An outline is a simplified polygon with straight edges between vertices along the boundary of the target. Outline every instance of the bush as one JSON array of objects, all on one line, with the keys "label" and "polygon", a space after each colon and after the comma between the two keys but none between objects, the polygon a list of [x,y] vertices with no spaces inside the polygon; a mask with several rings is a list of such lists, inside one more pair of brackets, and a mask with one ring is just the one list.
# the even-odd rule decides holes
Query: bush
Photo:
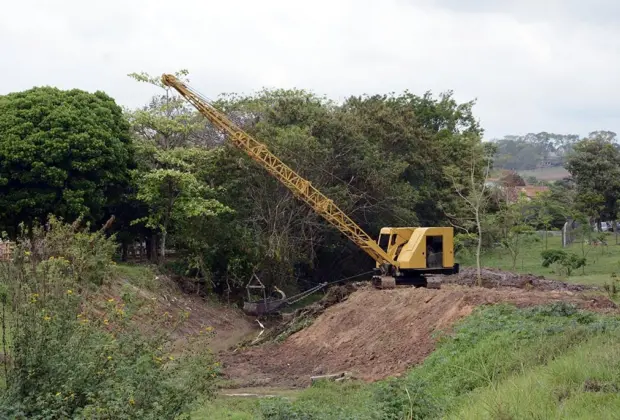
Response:
[{"label": "bush", "polygon": [[387,420],[398,420],[403,419],[414,420],[430,418],[436,417],[439,413],[438,408],[434,402],[428,391],[428,387],[422,381],[415,378],[411,378],[408,380],[392,379],[380,382],[374,386],[373,403],[381,414],[379,418]]},{"label": "bush", "polygon": [[561,250],[546,250],[540,253],[543,259],[542,266],[544,267],[548,267],[554,264],[557,264],[559,275],[564,273],[568,276],[571,276],[572,271],[585,266],[587,261],[585,257],[579,257],[578,255]]},{"label": "bush", "polygon": [[[47,230],[37,229],[32,240],[19,240],[14,261],[2,267],[0,274],[3,338],[2,343],[5,359],[6,390],[0,398],[0,417],[53,418],[135,418],[148,419],[173,418],[189,410],[192,402],[200,396],[212,396],[218,367],[204,345],[210,335],[202,334],[194,338],[197,343],[182,354],[171,354],[170,327],[176,323],[168,317],[149,317],[149,323],[135,321],[144,313],[144,306],[127,295],[120,299],[102,296],[92,285],[104,283],[109,276],[115,247],[114,238],[106,238],[101,232],[91,233],[52,219]],[[146,334],[140,329],[145,324],[159,333]]]}]

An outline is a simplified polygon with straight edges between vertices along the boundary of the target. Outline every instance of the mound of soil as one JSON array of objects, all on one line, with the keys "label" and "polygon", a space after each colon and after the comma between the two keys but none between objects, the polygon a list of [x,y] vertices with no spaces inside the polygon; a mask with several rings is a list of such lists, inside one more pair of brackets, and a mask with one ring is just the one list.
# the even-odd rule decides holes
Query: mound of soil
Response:
[{"label": "mound of soil", "polygon": [[[523,288],[547,291],[557,291],[561,290],[565,291],[580,292],[590,290],[598,290],[596,286],[581,285],[546,279],[542,276],[515,273],[492,268],[483,268],[481,271],[481,284],[478,286],[489,288],[506,287]],[[455,284],[472,286],[477,285],[477,269],[467,267],[461,269],[457,275],[440,277],[430,280],[444,284]]]},{"label": "mound of soil", "polygon": [[389,290],[377,290],[370,287],[362,288],[349,295],[347,299],[326,309],[311,325],[292,335],[280,344],[271,343],[222,356],[226,375],[240,386],[268,385],[273,386],[307,386],[310,382],[310,376],[350,371],[358,378],[369,381],[377,380],[403,373],[407,368],[420,362],[433,351],[435,344],[432,334],[439,330],[449,330],[454,322],[467,315],[478,305],[509,302],[521,307],[560,301],[572,302],[582,308],[602,311],[615,309],[614,303],[603,297],[590,297],[567,290],[526,290],[518,286],[509,288],[489,289],[450,284],[443,284],[440,289],[418,289],[406,287]]}]

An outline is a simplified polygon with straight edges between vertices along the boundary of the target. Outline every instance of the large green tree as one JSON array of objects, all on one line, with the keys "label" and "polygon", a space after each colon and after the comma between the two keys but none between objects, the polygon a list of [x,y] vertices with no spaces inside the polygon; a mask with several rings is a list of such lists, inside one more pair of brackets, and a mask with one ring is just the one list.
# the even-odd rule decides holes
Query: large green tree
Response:
[{"label": "large green tree", "polygon": [[620,199],[620,152],[617,145],[607,137],[600,135],[595,135],[590,138],[586,138],[574,146],[574,151],[569,158],[566,166],[577,186],[577,193],[575,201],[582,212],[598,222],[616,220],[618,211],[618,199]]},{"label": "large green tree", "polygon": [[[479,145],[482,131],[472,112],[473,102],[458,103],[450,92],[437,96],[427,93],[421,96],[411,94],[352,97],[340,105],[305,90],[262,90],[253,95],[229,95],[221,97],[214,105],[269,148],[275,154],[329,197],[373,237],[385,226],[449,225],[446,214],[455,213],[462,204],[454,190],[454,181],[462,183],[461,176],[469,179],[472,156],[461,152],[473,142]],[[203,198],[214,199],[235,212],[220,212],[217,217],[169,218],[166,230],[173,247],[186,251],[186,262],[199,270],[204,277],[223,290],[245,283],[256,269],[264,282],[286,288],[299,284],[302,280],[333,279],[359,273],[375,266],[372,260],[246,155],[235,148],[205,120],[153,77],[140,72],[131,77],[164,89],[148,105],[128,114],[140,148],[140,181],[137,185],[141,199],[157,205],[161,210],[164,196],[147,193],[147,185],[165,185],[156,182],[172,168],[191,174],[191,180],[205,186]],[[183,165],[171,165],[167,157],[180,157],[178,149],[183,149]],[[456,181],[443,170],[448,166],[455,167]],[[161,215],[151,206],[150,216],[162,221]],[[187,72],[179,72],[178,77],[187,78]],[[185,174],[177,180],[190,180]],[[149,191],[166,191],[148,187]]]},{"label": "large green tree", "polygon": [[104,216],[106,206],[118,199],[128,178],[128,169],[132,163],[132,150],[127,123],[120,108],[111,97],[102,92],[90,93],[79,90],[62,90],[50,87],[38,87],[26,91],[0,96],[0,216],[7,230],[13,231],[20,222],[31,224],[36,221],[43,222],[50,213],[69,219],[83,215],[86,220],[96,220]]},{"label": "large green tree", "polygon": [[[135,195],[133,202],[142,203],[146,208],[146,212],[133,220],[132,225],[142,225],[153,231],[148,241],[153,259],[159,254],[164,259],[168,245],[181,250],[193,266],[200,267],[203,273],[208,271],[201,254],[206,244],[213,244],[213,219],[231,210],[217,199],[223,188],[216,188],[205,172],[205,167],[209,167],[210,156],[215,151],[195,146],[206,127],[206,122],[201,115],[173,90],[163,84],[159,78],[143,73],[131,73],[130,77],[140,82],[144,82],[156,87],[158,91],[146,106],[126,113],[135,138],[138,167],[133,176]],[[188,71],[182,70],[175,75],[187,81]],[[154,250],[158,243],[159,251]]]},{"label": "large green tree", "polygon": [[[252,97],[234,96],[224,98],[218,105],[241,123],[243,127],[269,146],[272,151],[331,198],[364,229],[374,237],[382,226],[409,226],[447,224],[445,213],[461,205],[454,191],[453,181],[443,170],[448,165],[469,167],[471,159],[460,152],[474,140],[479,143],[480,128],[472,113],[473,103],[458,104],[449,93],[434,97],[428,93],[421,97],[412,94],[360,97],[352,97],[340,106],[304,91],[290,90],[261,91]],[[295,199],[263,170],[249,173],[240,195],[253,197],[244,215],[262,239],[268,256],[285,262],[284,267],[302,263],[309,264],[317,277],[350,275],[372,266],[374,262],[315,214],[312,210]],[[465,170],[456,173],[469,177],[469,172]],[[281,277],[291,277],[283,270]]]}]

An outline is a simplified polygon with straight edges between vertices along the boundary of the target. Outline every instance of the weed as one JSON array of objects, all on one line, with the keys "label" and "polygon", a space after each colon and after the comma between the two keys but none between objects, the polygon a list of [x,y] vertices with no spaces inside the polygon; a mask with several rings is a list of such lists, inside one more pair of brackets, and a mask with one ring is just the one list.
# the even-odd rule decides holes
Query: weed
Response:
[{"label": "weed", "polygon": [[201,350],[210,336],[196,337],[197,342],[183,355],[170,355],[169,328],[164,328],[155,317],[149,323],[160,333],[146,336],[133,319],[142,309],[130,299],[121,300],[99,296],[94,285],[102,284],[108,279],[114,248],[113,238],[86,231],[76,231],[74,227],[52,219],[46,231],[38,230],[33,240],[24,239],[18,243],[15,260],[9,264],[3,264],[0,276],[3,331],[11,338],[3,340],[6,388],[0,399],[0,415],[4,418],[172,418],[188,411],[191,403],[199,396],[212,396],[218,368],[210,353]]}]

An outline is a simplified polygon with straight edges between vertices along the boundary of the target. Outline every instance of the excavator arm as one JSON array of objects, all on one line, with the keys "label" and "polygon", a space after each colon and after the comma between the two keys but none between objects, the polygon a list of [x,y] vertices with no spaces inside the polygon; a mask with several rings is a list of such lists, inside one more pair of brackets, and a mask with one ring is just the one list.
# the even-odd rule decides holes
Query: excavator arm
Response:
[{"label": "excavator arm", "polygon": [[381,266],[387,264],[398,268],[398,262],[393,260],[369,235],[350,218],[330,199],[313,186],[310,181],[303,178],[268,150],[265,144],[258,141],[238,127],[221,112],[211,105],[207,100],[186,84],[173,75],[165,74],[161,77],[164,85],[173,88],[189,102],[218,129],[228,135],[232,144],[246,153],[289,189],[294,195],[308,204],[318,213],[369,255]]}]

